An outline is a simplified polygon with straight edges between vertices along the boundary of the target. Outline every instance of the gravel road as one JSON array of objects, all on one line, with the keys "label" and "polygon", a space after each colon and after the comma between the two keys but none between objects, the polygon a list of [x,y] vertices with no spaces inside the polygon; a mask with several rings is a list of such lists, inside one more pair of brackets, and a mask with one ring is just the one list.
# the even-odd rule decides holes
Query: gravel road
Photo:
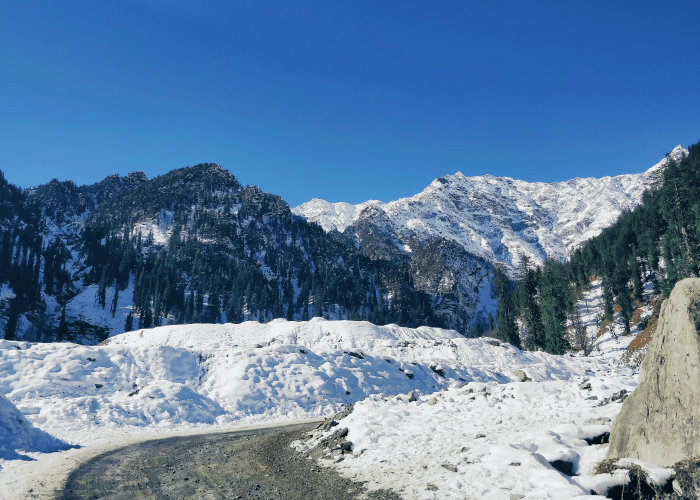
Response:
[{"label": "gravel road", "polygon": [[167,438],[139,443],[99,455],[81,465],[69,475],[65,488],[55,499],[93,499],[102,498],[131,500],[140,499],[271,499],[338,500],[364,498],[380,500],[399,500],[399,495],[389,491],[376,491],[368,494],[361,484],[342,477],[332,469],[321,467],[290,447],[291,441],[305,437],[316,424],[305,423],[290,426],[194,436]]}]

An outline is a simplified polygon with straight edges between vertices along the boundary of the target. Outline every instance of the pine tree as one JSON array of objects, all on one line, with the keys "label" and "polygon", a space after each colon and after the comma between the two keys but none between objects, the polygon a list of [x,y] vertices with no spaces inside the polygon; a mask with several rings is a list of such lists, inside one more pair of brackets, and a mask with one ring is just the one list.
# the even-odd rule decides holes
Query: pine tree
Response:
[{"label": "pine tree", "polygon": [[532,350],[545,348],[546,338],[541,312],[540,305],[537,300],[537,287],[538,275],[535,270],[526,267],[524,271],[524,277],[519,286],[520,292],[521,305],[525,322],[529,330],[529,334],[526,340],[526,346]]},{"label": "pine tree", "polygon": [[8,318],[5,328],[4,336],[5,340],[14,340],[18,323],[20,311],[20,306],[17,297],[10,300]]},{"label": "pine tree", "polygon": [[609,283],[609,279],[604,275],[602,279],[601,287],[603,288],[604,306],[604,310],[605,318],[612,321],[614,312],[613,305],[613,295],[611,287]]},{"label": "pine tree", "polygon": [[554,354],[563,354],[568,347],[565,335],[566,314],[568,290],[566,288],[566,277],[563,267],[559,262],[547,261],[542,274],[541,283],[541,307],[545,336],[545,351]]},{"label": "pine tree", "polygon": [[103,268],[102,276],[99,282],[96,297],[96,302],[104,309],[106,306],[106,299],[107,277],[107,267]]},{"label": "pine tree", "polygon": [[119,287],[115,285],[114,290],[114,296],[111,305],[110,311],[112,315],[113,319],[115,317],[118,306],[119,294]]},{"label": "pine tree", "polygon": [[59,326],[57,330],[56,339],[57,342],[62,342],[67,341],[70,333],[66,321],[66,307],[64,306],[62,310],[61,318],[60,319]]},{"label": "pine tree", "polygon": [[516,311],[513,294],[501,296],[498,302],[497,311],[497,318],[496,337],[502,341],[507,342],[517,347],[521,345],[519,333],[515,319],[516,315]]},{"label": "pine tree", "polygon": [[134,331],[133,330],[133,320],[134,320],[132,311],[130,311],[126,319],[124,328],[124,332]]},{"label": "pine tree", "polygon": [[632,274],[634,293],[635,300],[640,301],[643,299],[644,290],[643,286],[641,266],[642,265],[638,260],[636,250],[630,258],[629,267]]},{"label": "pine tree", "polygon": [[586,328],[581,319],[578,309],[576,309],[571,318],[573,330],[572,341],[572,346],[576,349],[583,352],[583,355],[587,357],[592,351],[595,343],[595,339],[589,336]]}]

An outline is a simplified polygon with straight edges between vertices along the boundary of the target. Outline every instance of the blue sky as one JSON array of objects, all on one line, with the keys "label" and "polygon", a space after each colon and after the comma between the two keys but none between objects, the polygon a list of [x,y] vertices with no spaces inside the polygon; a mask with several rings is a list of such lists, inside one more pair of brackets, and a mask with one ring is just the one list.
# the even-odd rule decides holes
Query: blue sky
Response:
[{"label": "blue sky", "polygon": [[696,2],[467,1],[423,2],[400,1],[304,2],[269,1],[181,2],[166,0],[136,0],[39,2],[24,0],[0,4],[0,168],[10,181],[25,188],[57,178],[92,184],[111,174],[142,170],[150,177],[200,162],[217,162],[235,174],[243,184],[253,184],[283,197],[293,206],[314,197],[357,203],[369,199],[390,200],[417,193],[436,177],[451,173],[504,175],[531,181],[558,181],[575,177],[635,173],[648,168],[679,143],[685,146],[700,140],[700,4]]}]

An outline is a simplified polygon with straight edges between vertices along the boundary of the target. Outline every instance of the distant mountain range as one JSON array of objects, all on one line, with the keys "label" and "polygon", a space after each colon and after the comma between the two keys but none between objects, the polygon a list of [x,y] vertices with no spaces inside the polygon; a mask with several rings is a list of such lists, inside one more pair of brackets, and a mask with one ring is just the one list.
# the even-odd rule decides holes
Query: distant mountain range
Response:
[{"label": "distant mountain range", "polygon": [[[642,193],[652,184],[656,172],[668,161],[664,159],[643,173],[599,178],[576,178],[565,182],[547,183],[532,183],[510,178],[487,175],[468,177],[459,172],[436,179],[419,194],[387,203],[373,199],[357,205],[342,202],[332,203],[316,198],[293,208],[292,212],[320,225],[327,232],[337,231],[347,235],[360,247],[377,244],[363,241],[370,232],[372,241],[380,237],[387,245],[385,253],[408,253],[428,243],[441,239],[454,242],[474,256],[492,263],[501,263],[513,275],[524,255],[539,266],[548,258],[563,261],[576,249],[616,221],[622,213],[633,209],[642,202]],[[677,160],[687,155],[687,151],[679,145],[668,155]]]},{"label": "distant mountain range", "polygon": [[[388,203],[370,201],[357,205],[313,200],[291,210],[285,201],[254,186],[241,186],[232,174],[214,163],[178,169],[150,180],[142,172],[110,176],[88,187],[55,180],[24,191],[10,184],[0,175],[0,324],[4,337],[35,341],[70,340],[89,344],[127,330],[173,323],[267,321],[276,318],[303,320],[316,316],[415,326],[446,326],[464,333],[488,328],[497,305],[491,284],[495,266],[501,266],[513,277],[523,255],[538,265],[548,258],[564,260],[571,251],[615,221],[621,213],[638,205],[663,161],[642,174],[552,183],[532,183],[490,176],[466,177],[459,173],[434,180],[421,194]],[[679,146],[670,155],[677,158],[688,153]]]}]

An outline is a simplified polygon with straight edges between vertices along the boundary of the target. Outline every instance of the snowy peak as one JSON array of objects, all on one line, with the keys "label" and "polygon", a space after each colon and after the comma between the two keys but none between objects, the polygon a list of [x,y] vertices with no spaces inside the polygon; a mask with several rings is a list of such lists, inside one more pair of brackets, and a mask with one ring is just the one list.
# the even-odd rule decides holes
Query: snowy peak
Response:
[{"label": "snowy peak", "polygon": [[[641,203],[643,192],[651,186],[656,172],[668,162],[668,157],[678,161],[689,153],[679,145],[660,162],[640,174],[598,178],[579,178],[553,183],[531,182],[490,175],[468,177],[459,172],[436,179],[418,194],[387,203],[372,200],[356,205],[345,203],[332,203],[316,199],[293,208],[294,213],[320,225],[326,231],[352,232],[358,221],[376,218],[382,232],[395,238],[400,248],[416,241],[423,243],[442,238],[458,243],[472,254],[490,261],[504,264],[513,272],[524,255],[541,265],[548,257],[563,261],[576,249],[616,221],[623,212],[631,210]],[[386,217],[376,217],[380,210]]]},{"label": "snowy peak", "polygon": [[[296,214],[304,217],[320,224],[324,231],[328,232],[335,230],[342,232],[353,222],[353,216],[359,205],[354,205],[344,202],[333,203],[317,198],[315,198],[292,210]],[[304,210],[299,209],[303,206]]]}]

